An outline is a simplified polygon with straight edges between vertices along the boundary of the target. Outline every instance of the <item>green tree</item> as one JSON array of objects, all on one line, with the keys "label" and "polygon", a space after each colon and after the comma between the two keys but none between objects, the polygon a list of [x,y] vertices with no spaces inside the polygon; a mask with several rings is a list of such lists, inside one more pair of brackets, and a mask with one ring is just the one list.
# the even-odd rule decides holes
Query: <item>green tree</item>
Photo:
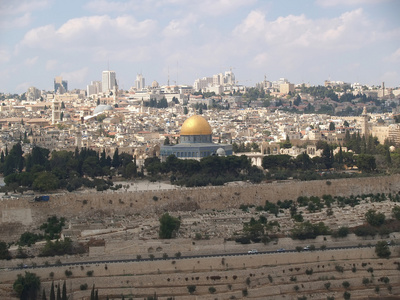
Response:
[{"label": "green tree", "polygon": [[395,206],[394,208],[393,206],[392,213],[393,217],[398,220],[400,220],[400,206]]},{"label": "green tree", "polygon": [[35,300],[37,297],[38,291],[40,290],[40,286],[41,284],[40,279],[35,273],[25,272],[25,277],[20,274],[17,275],[17,278],[13,285],[13,288],[16,293],[21,300],[29,300],[27,299]]},{"label": "green tree", "polygon": [[378,241],[375,247],[375,253],[376,253],[378,257],[383,258],[389,258],[391,254],[391,252],[388,245],[386,241]]},{"label": "green tree", "polygon": [[365,215],[366,220],[369,224],[373,226],[378,227],[384,224],[385,220],[385,215],[382,213],[376,213],[376,211],[372,209],[369,209]]},{"label": "green tree", "polygon": [[51,286],[50,295],[50,300],[55,300],[55,294],[54,285],[54,281],[53,281]]},{"label": "green tree", "polygon": [[188,291],[191,295],[192,294],[196,291],[196,286],[194,285],[190,285],[188,286],[187,287]]},{"label": "green tree", "polygon": [[66,285],[66,281],[63,282],[62,293],[62,298],[60,299],[64,300],[67,300],[67,296]]},{"label": "green tree", "polygon": [[20,143],[16,143],[12,148],[10,152],[5,158],[4,168],[3,172],[4,176],[6,176],[12,173],[17,172],[21,172],[24,166],[24,159],[23,154],[22,147]]},{"label": "green tree", "polygon": [[119,157],[118,148],[116,148],[116,151],[115,149],[112,161],[112,165],[114,168],[118,168],[120,165],[120,161]]},{"label": "green tree", "polygon": [[42,294],[42,300],[47,300],[46,293],[45,294],[45,289],[43,289]]},{"label": "green tree", "polygon": [[11,257],[11,256],[9,252],[7,244],[3,241],[0,241],[0,260],[7,259],[7,260],[12,258]]},{"label": "green tree", "polygon": [[166,213],[160,218],[160,224],[159,237],[163,239],[171,239],[176,233],[179,229],[180,225],[180,221],[179,219],[169,215],[170,214]]},{"label": "green tree", "polygon": [[360,155],[356,156],[356,165],[361,171],[370,172],[371,172],[376,169],[376,161],[374,156],[369,154],[358,154]]},{"label": "green tree", "polygon": [[334,122],[330,122],[329,126],[329,130],[332,131],[336,130],[335,129],[335,123]]},{"label": "green tree", "polygon": [[41,172],[36,175],[36,179],[33,182],[32,187],[36,190],[38,190],[42,192],[54,190],[58,189],[60,187],[58,178],[52,172],[48,172],[44,171],[45,172]]},{"label": "green tree", "polygon": [[184,114],[187,115],[188,113],[188,109],[185,105],[184,110]]},{"label": "green tree", "polygon": [[61,293],[60,286],[58,283],[57,288],[57,293],[56,300],[61,300]]}]

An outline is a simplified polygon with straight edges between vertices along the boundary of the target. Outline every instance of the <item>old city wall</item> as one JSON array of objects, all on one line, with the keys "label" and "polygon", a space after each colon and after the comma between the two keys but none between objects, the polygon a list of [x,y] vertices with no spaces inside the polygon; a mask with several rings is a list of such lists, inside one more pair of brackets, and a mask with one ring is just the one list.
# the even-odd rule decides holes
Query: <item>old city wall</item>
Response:
[{"label": "old city wall", "polygon": [[111,213],[113,214],[132,215],[139,214],[144,217],[166,211],[205,209],[220,209],[238,208],[242,204],[264,205],[266,200],[273,202],[280,200],[291,199],[295,200],[300,196],[321,196],[325,194],[344,196],[373,193],[398,193],[400,189],[400,175],[392,175],[393,176],[363,178],[310,181],[292,181],[251,185],[195,188],[184,188],[169,190],[159,190],[135,192],[116,191],[112,192],[68,193],[51,195],[49,202],[29,202],[28,198],[12,199],[4,199],[0,201],[1,223],[18,222],[27,225],[41,221],[51,215],[56,215],[68,217],[75,216],[91,216]]}]

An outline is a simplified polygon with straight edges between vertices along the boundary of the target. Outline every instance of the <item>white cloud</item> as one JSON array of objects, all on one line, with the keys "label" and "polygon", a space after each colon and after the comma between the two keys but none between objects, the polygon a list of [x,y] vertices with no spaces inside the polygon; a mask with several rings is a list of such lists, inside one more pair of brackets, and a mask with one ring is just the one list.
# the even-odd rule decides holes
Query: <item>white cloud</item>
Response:
[{"label": "white cloud", "polygon": [[397,49],[397,50],[390,55],[388,57],[384,58],[384,60],[390,62],[399,63],[400,61],[400,48]]},{"label": "white cloud", "polygon": [[48,7],[52,1],[48,0],[21,0],[17,1],[1,1],[0,4],[0,16],[6,15],[14,15],[23,14]]},{"label": "white cloud", "polygon": [[88,67],[83,67],[83,68],[76,70],[68,72],[63,72],[59,75],[63,77],[63,79],[68,81],[69,82],[69,86],[77,86],[75,85],[81,86],[86,83],[86,77],[88,73],[89,69]]},{"label": "white cloud", "polygon": [[352,6],[357,5],[376,4],[381,4],[379,3],[390,1],[388,0],[316,0],[316,3],[321,6],[327,7],[338,6]]},{"label": "white cloud", "polygon": [[374,27],[364,17],[362,8],[342,14],[339,18],[311,20],[305,17],[305,15],[289,15],[285,17],[280,17],[272,21],[268,21],[263,13],[259,11],[254,11],[250,12],[246,19],[233,30],[234,37],[240,38],[246,41],[262,43],[276,47],[285,47],[320,48],[324,49],[333,47],[337,50],[352,47],[360,47],[371,42],[371,35],[374,31]]},{"label": "white cloud", "polygon": [[29,13],[25,13],[25,14],[19,17],[13,18],[15,19],[9,18],[0,18],[0,29],[6,30],[5,29],[19,28],[28,26],[31,22],[32,21],[31,14]]},{"label": "white cloud", "polygon": [[32,82],[21,82],[23,83],[19,83],[16,87],[16,90],[19,91],[25,91],[30,87],[32,86]]},{"label": "white cloud", "polygon": [[49,59],[51,60],[47,60],[45,67],[47,71],[50,71],[55,69],[58,64],[58,61],[54,59]]},{"label": "white cloud", "polygon": [[94,0],[83,6],[86,10],[97,13],[107,14],[112,12],[117,13],[123,13],[139,11],[154,12],[155,9],[159,10],[164,9],[170,10],[171,12],[185,14],[189,11],[192,12],[196,12],[201,16],[209,15],[216,16],[226,15],[240,8],[251,5],[257,1],[255,0],[205,0],[201,1],[175,0],[149,0],[135,1],[137,0],[120,1]]},{"label": "white cloud", "polygon": [[8,51],[4,49],[0,49],[0,63],[4,63],[9,61],[11,57]]},{"label": "white cloud", "polygon": [[126,40],[137,40],[148,36],[152,34],[156,28],[156,22],[152,20],[146,20],[139,22],[130,16],[122,16],[113,18],[106,16],[96,16],[71,19],[62,25],[57,29],[52,25],[48,25],[32,29],[26,33],[22,41],[18,44],[18,48],[25,46],[34,48],[51,49],[57,48],[61,50],[68,45],[68,50],[75,49],[91,49],[100,46],[104,46],[111,45],[118,42]]},{"label": "white cloud", "polygon": [[36,56],[34,57],[25,59],[25,65],[31,66],[35,64],[36,64],[37,60],[38,60],[38,56]]},{"label": "white cloud", "polygon": [[178,20],[171,20],[167,26],[163,31],[163,35],[167,38],[172,38],[181,37],[190,34],[191,30],[190,26],[195,23],[196,23],[197,19],[196,15],[190,14],[185,17],[185,18]]},{"label": "white cloud", "polygon": [[392,86],[400,86],[400,74],[397,72],[399,71],[387,71],[380,77],[380,81],[383,82],[387,83],[390,82],[395,84]]}]

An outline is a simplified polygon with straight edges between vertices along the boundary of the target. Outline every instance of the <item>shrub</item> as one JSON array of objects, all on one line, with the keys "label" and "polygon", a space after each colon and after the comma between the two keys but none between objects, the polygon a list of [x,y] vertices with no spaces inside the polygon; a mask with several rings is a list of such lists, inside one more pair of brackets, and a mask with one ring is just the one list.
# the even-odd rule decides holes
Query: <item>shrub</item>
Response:
[{"label": "shrub", "polygon": [[80,286],[80,290],[87,290],[88,286],[88,285],[86,282],[85,284],[81,284]]},{"label": "shrub", "polygon": [[344,268],[342,266],[336,265],[335,266],[335,270],[341,273],[343,273],[344,272]]},{"label": "shrub", "polygon": [[367,272],[372,273],[374,272],[374,269],[371,267],[370,266],[367,270]]},{"label": "shrub", "polygon": [[190,285],[188,286],[187,287],[188,291],[191,295],[192,294],[196,291],[196,286],[194,285]]},{"label": "shrub", "polygon": [[308,275],[312,275],[313,273],[313,269],[311,268],[312,269],[307,269],[305,273]]},{"label": "shrub", "polygon": [[245,289],[242,290],[242,294],[245,298],[248,294],[248,291],[246,287]]},{"label": "shrub", "polygon": [[298,285],[296,285],[295,284],[294,289],[296,292],[300,289]]},{"label": "shrub", "polygon": [[164,253],[163,256],[164,259],[168,258],[168,254],[166,253]]},{"label": "shrub", "polygon": [[347,289],[350,287],[350,283],[347,281],[343,281],[342,284],[343,287]]},{"label": "shrub", "polygon": [[90,271],[87,271],[86,275],[87,273],[87,276],[91,277],[93,275],[94,271],[92,270],[88,270]]},{"label": "shrub", "polygon": [[297,281],[297,277],[295,276],[291,276],[290,279],[290,281],[295,282]]},{"label": "shrub", "polygon": [[326,282],[324,285],[324,286],[328,291],[331,285],[331,283],[330,282]]},{"label": "shrub", "polygon": [[68,277],[72,276],[72,271],[69,270],[65,270],[65,275]]},{"label": "shrub", "polygon": [[139,260],[143,257],[141,255],[137,255],[136,258],[138,260]]},{"label": "shrub", "polygon": [[351,298],[351,294],[349,292],[345,291],[343,295],[344,299],[347,300]]},{"label": "shrub", "polygon": [[216,292],[216,288],[214,287],[209,287],[209,289],[208,289],[211,294],[214,294]]},{"label": "shrub", "polygon": [[176,254],[175,252],[175,257],[178,258],[182,257],[181,256],[181,252],[177,252]]},{"label": "shrub", "polygon": [[152,260],[156,257],[152,254],[149,254],[149,258]]},{"label": "shrub", "polygon": [[376,244],[375,249],[375,253],[376,253],[378,257],[383,258],[389,258],[391,254],[391,252],[388,245],[386,241],[380,241]]},{"label": "shrub", "polygon": [[370,281],[368,278],[364,277],[362,280],[362,284],[366,286],[367,285],[371,282]]}]

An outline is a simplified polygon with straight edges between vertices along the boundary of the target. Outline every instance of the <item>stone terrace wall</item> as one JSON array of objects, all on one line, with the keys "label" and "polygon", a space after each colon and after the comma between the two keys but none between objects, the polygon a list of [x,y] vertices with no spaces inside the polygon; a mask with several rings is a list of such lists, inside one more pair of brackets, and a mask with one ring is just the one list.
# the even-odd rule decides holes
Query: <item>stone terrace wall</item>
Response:
[{"label": "stone terrace wall", "polygon": [[[69,193],[50,195],[50,202],[30,202],[26,199],[4,199],[0,201],[0,212],[3,217],[11,210],[17,215],[16,211],[21,210],[21,217],[25,216],[27,207],[31,210],[32,224],[40,224],[50,215],[55,215],[67,217],[97,217],[117,215],[132,216],[138,214],[145,218],[168,211],[204,209],[212,209],[219,210],[233,208],[238,208],[242,204],[264,205],[266,200],[273,202],[280,200],[290,199],[295,200],[299,196],[321,196],[325,194],[340,196],[374,193],[398,193],[400,189],[400,174],[391,176],[363,178],[313,181],[291,181],[279,183],[270,183],[253,185],[193,188],[184,188],[172,190],[162,190],[134,192],[115,191],[111,192]],[[8,218],[2,217],[0,227],[9,222]],[[155,195],[158,200],[152,200]],[[15,222],[23,223],[20,219]]]}]

